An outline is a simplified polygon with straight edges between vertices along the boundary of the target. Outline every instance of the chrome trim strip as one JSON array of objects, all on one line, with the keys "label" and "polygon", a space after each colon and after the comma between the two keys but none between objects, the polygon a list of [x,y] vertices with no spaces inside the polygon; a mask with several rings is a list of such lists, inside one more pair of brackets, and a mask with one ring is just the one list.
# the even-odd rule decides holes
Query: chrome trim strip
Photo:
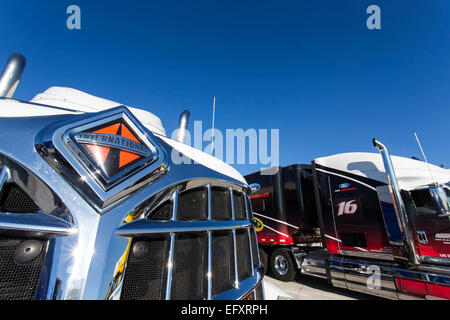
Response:
[{"label": "chrome trim strip", "polygon": [[248,216],[248,220],[253,219],[254,214],[252,205],[251,200],[249,197],[247,200],[246,198],[246,203],[248,200],[249,207]]},{"label": "chrome trim strip", "polygon": [[7,166],[3,166],[0,173],[0,191],[3,187],[4,183],[11,179],[11,176],[9,168]]},{"label": "chrome trim strip", "polygon": [[433,257],[429,256],[419,256],[420,260],[426,263],[435,264],[437,265],[450,266],[450,258]]},{"label": "chrome trim strip", "polygon": [[345,250],[340,249],[338,252],[343,255],[359,257],[376,259],[387,260],[393,261],[394,259],[392,253],[381,253],[366,251],[360,252],[362,251],[349,250]]},{"label": "chrome trim strip", "polygon": [[21,214],[0,212],[0,231],[14,231],[29,232],[37,235],[67,236],[75,234],[77,230],[72,224],[62,219],[45,213]]},{"label": "chrome trim strip", "polygon": [[209,184],[207,185],[208,199],[208,220],[211,221],[212,219],[212,197],[211,184]]},{"label": "chrome trim strip", "polygon": [[[258,266],[261,266],[261,260],[260,255],[259,248],[258,246],[256,251],[257,251],[258,262]],[[257,243],[257,236],[256,231],[253,227],[252,230],[253,231],[256,243]]]},{"label": "chrome trim strip", "polygon": [[244,195],[244,199],[246,214],[246,219],[249,220],[250,220],[249,212],[248,203],[247,204],[248,200],[248,197],[246,192],[244,192],[243,195]]},{"label": "chrome trim strip", "polygon": [[247,230],[249,245],[250,256],[252,268],[252,276],[254,276],[253,255],[253,249],[251,234],[251,230],[250,228],[248,229]]},{"label": "chrome trim strip", "polygon": [[261,269],[259,269],[255,272],[256,276],[254,277],[249,277],[241,281],[239,288],[230,289],[224,292],[219,293],[218,295],[214,296],[214,300],[236,300],[241,299],[248,295],[253,290],[262,282],[263,276]]},{"label": "chrome trim strip", "polygon": [[170,300],[171,295],[172,275],[173,268],[174,254],[174,252],[175,234],[171,234],[170,240],[169,259],[167,265],[168,270],[166,288],[166,300]]},{"label": "chrome trim strip", "polygon": [[235,220],[235,216],[234,203],[233,193],[233,189],[231,187],[229,188],[230,196],[231,206],[232,220]]},{"label": "chrome trim strip", "polygon": [[[420,281],[439,285],[450,286],[450,271],[445,267],[438,268],[434,269],[433,267],[426,271],[421,265],[419,268],[414,270],[410,269],[404,269],[396,265],[378,263],[380,264],[376,264],[380,269],[382,277],[390,277]],[[339,256],[333,255],[330,258],[330,269],[334,273],[334,277],[340,276],[343,278],[345,273],[350,273],[353,271],[348,269],[348,265],[353,265],[353,270],[362,270],[367,269],[374,264],[373,261],[367,260],[357,260],[349,258],[343,258]],[[402,292],[396,292],[399,294]]]},{"label": "chrome trim strip", "polygon": [[178,189],[173,193],[172,198],[172,216],[171,221],[177,221],[177,217],[178,203],[179,190]]},{"label": "chrome trim strip", "polygon": [[233,240],[234,258],[234,262],[235,278],[234,288],[239,288],[239,282],[238,271],[237,254],[236,235],[236,231],[234,230],[232,230]]},{"label": "chrome trim strip", "polygon": [[126,237],[141,235],[146,235],[164,233],[195,232],[209,231],[226,230],[232,230],[242,228],[248,228],[252,226],[250,222],[246,220],[222,221],[216,221],[212,224],[209,220],[199,221],[153,221],[142,219],[125,224],[116,230],[116,235]]},{"label": "chrome trim strip", "polygon": [[208,231],[208,269],[207,276],[208,286],[207,299],[210,300],[212,299],[212,232],[210,231]]}]

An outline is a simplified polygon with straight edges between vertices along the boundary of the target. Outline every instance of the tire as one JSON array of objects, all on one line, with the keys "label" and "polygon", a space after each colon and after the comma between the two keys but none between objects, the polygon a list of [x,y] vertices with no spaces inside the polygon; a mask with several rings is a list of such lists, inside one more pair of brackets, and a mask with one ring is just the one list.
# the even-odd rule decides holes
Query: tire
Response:
[{"label": "tire", "polygon": [[267,274],[268,269],[268,265],[269,261],[267,252],[265,250],[261,249],[259,249],[259,251],[261,262],[263,266],[264,272],[264,274]]},{"label": "tire", "polygon": [[273,275],[277,280],[285,281],[286,282],[294,280],[296,273],[295,266],[293,261],[289,253],[289,249],[285,248],[280,248],[273,251],[270,257],[270,264]]}]

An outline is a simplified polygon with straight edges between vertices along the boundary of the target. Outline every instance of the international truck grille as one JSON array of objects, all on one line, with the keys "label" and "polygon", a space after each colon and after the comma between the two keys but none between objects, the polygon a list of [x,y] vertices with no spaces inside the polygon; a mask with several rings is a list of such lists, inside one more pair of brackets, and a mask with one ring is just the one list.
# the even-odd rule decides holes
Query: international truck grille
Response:
[{"label": "international truck grille", "polygon": [[158,221],[157,227],[162,228],[145,235],[140,234],[133,236],[127,265],[125,271],[121,295],[121,300],[174,299],[204,300],[226,297],[227,292],[239,289],[249,279],[257,279],[256,273],[259,266],[259,259],[255,232],[250,221],[251,213],[247,194],[228,188],[208,185],[182,191],[175,191],[172,197],[161,204],[147,216],[148,221]]},{"label": "international truck grille", "polygon": [[46,244],[46,241],[25,239],[0,238],[0,300],[30,300],[34,299],[44,261]]}]

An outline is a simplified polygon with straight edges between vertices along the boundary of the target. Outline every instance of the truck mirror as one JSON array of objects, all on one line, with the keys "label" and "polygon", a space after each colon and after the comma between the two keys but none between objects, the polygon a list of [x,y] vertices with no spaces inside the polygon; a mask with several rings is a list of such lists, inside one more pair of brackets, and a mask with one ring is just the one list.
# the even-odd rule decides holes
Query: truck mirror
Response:
[{"label": "truck mirror", "polygon": [[450,192],[446,191],[443,187],[431,186],[433,187],[429,187],[429,189],[431,196],[440,216],[450,216]]}]

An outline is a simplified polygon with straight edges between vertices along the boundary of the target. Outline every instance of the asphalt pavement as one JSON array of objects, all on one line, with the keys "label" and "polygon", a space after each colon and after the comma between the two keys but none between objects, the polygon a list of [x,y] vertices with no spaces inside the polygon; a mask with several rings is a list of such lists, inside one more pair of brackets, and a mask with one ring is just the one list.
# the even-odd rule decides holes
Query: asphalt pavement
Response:
[{"label": "asphalt pavement", "polygon": [[298,275],[294,281],[289,282],[285,282],[274,279],[267,274],[264,279],[279,287],[292,296],[296,300],[378,300],[379,298],[372,296],[331,286],[326,280],[310,276],[302,275]]}]

